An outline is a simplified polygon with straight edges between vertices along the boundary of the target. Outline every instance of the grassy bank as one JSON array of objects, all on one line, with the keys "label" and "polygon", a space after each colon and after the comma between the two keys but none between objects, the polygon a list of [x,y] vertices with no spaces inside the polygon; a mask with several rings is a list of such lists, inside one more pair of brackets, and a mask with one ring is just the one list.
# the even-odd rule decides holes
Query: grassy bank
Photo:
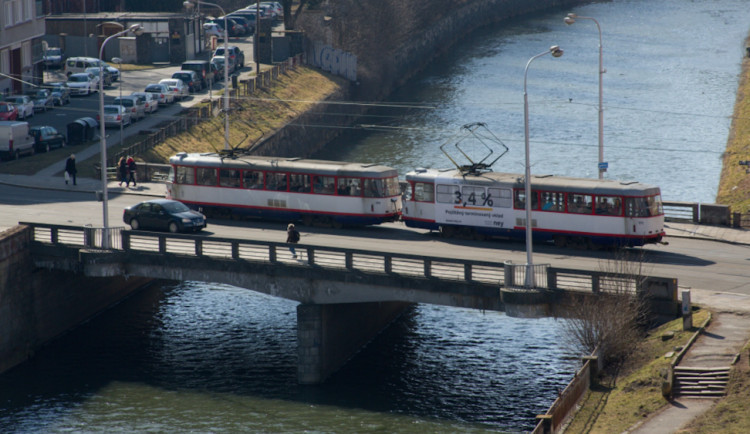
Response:
[{"label": "grassy bank", "polygon": [[[742,64],[741,75],[737,93],[730,133],[723,159],[723,164],[716,201],[722,204],[730,205],[733,211],[747,213],[750,209],[750,174],[746,173],[746,168],[750,169],[748,166],[740,166],[738,162],[750,160],[750,58],[744,57]],[[745,46],[750,46],[750,37],[745,42]]]},{"label": "grassy bank", "polygon": [[[656,329],[651,331],[629,358],[625,365],[614,375],[604,377],[597,386],[588,392],[580,404],[580,408],[565,432],[574,433],[618,433],[624,431],[649,415],[657,411],[669,402],[661,394],[662,372],[667,369],[674,356],[687,342],[696,330],[682,331],[682,318],[667,323]],[[696,310],[693,321],[697,325],[703,324],[710,314],[705,310]],[[665,340],[661,338],[669,333],[675,333],[673,338]]]}]

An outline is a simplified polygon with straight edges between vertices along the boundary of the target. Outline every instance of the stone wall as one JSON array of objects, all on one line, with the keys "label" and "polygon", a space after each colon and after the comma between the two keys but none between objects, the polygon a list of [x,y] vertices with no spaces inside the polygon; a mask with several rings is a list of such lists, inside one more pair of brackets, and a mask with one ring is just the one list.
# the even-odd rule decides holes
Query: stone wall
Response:
[{"label": "stone wall", "polygon": [[42,270],[35,267],[31,255],[31,229],[24,226],[17,226],[0,234],[0,331],[0,374],[33,356],[34,352],[47,342],[97,314],[126,297],[150,281],[144,278],[88,278],[75,273]]},{"label": "stone wall", "polygon": [[524,14],[586,2],[580,0],[344,0],[322,2],[320,9],[304,11],[297,23],[297,28],[304,31],[308,39],[324,43],[357,56],[357,79],[355,99],[372,100],[382,99],[426,66],[437,56],[448,51],[455,42],[479,27],[502,22]]}]

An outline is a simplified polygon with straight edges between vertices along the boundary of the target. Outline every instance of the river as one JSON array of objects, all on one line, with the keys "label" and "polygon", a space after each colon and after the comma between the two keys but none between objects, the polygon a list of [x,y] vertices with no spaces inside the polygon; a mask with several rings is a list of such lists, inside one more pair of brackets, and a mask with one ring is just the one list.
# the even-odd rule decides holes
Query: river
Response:
[{"label": "river", "polygon": [[[389,432],[524,431],[533,428],[535,415],[545,411],[578,368],[578,357],[567,349],[558,319],[512,319],[500,313],[422,305],[413,307],[322,386],[299,386],[296,382],[296,303],[229,286],[187,282],[152,286],[38,351],[28,362],[0,377],[0,428],[4,432]],[[466,123],[483,122],[511,149],[494,169],[521,172],[523,168],[523,75],[526,61],[556,43],[566,51],[562,58],[543,57],[530,64],[528,87],[533,172],[596,177],[597,149],[597,81],[598,41],[595,24],[584,19],[569,27],[561,21],[567,10],[527,17],[477,31],[392,96],[392,103],[406,103],[420,108],[379,110],[362,123],[369,127],[330,146],[323,157],[390,164],[402,173],[415,167],[443,167],[449,163],[438,149]],[[578,15],[595,17],[602,25],[604,41],[605,160],[609,162],[608,178],[639,180],[661,186],[665,199],[711,202],[715,195],[721,165],[720,156],[726,143],[750,14],[746,1],[631,0],[596,3],[573,9]]]}]

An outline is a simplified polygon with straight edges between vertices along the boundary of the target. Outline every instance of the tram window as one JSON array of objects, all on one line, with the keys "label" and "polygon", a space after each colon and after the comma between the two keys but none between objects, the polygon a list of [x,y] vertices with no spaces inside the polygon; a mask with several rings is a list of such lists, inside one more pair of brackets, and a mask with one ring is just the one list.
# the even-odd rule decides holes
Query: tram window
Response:
[{"label": "tram window", "polygon": [[561,192],[540,192],[542,208],[542,210],[547,211],[562,212],[565,210],[564,203],[564,199],[565,195]]},{"label": "tram window", "polygon": [[617,216],[621,215],[622,210],[620,198],[615,196],[597,196],[596,201],[596,214],[601,215],[606,215]]},{"label": "tram window", "polygon": [[176,182],[179,184],[194,184],[195,180],[194,171],[194,167],[178,166],[176,172]]},{"label": "tram window", "polygon": [[650,196],[652,197],[634,198],[626,198],[625,203],[625,212],[628,217],[646,217],[663,214],[661,199],[660,196]]},{"label": "tram window", "polygon": [[244,171],[244,175],[243,182],[244,188],[251,189],[263,189],[264,185],[263,180],[263,171]]},{"label": "tram window", "polygon": [[384,179],[384,193],[386,197],[396,196],[401,195],[401,190],[398,179],[397,177],[393,177]]},{"label": "tram window", "polygon": [[226,187],[240,187],[240,171],[235,169],[220,169],[219,178],[219,182],[221,186]]},{"label": "tram window", "polygon": [[[525,209],[526,204],[525,199],[525,190],[521,189],[517,189],[519,190],[515,190],[515,209]],[[531,210],[538,210],[539,208],[538,197],[539,193],[535,190],[532,190],[531,201]]]},{"label": "tram window", "polygon": [[364,179],[364,197],[385,197],[385,186],[382,179]]},{"label": "tram window", "polygon": [[338,194],[344,196],[361,196],[361,181],[359,178],[355,178],[339,177],[338,180]]},{"label": "tram window", "polygon": [[313,192],[320,194],[335,194],[335,178],[327,176],[315,176],[313,184]]},{"label": "tram window", "polygon": [[434,202],[434,184],[430,183],[416,182],[414,185],[414,197],[416,201],[425,202]]},{"label": "tram window", "polygon": [[592,204],[593,200],[591,195],[579,194],[569,194],[568,199],[568,211],[572,213],[583,214],[592,214]]},{"label": "tram window", "polygon": [[437,185],[437,202],[442,203],[461,203],[456,201],[460,194],[459,186],[451,185]]},{"label": "tram window", "polygon": [[487,191],[487,205],[494,207],[508,208],[512,206],[512,194],[510,189],[488,188]]},{"label": "tram window", "polygon": [[310,193],[310,175],[304,174],[290,174],[289,178],[290,186],[290,191],[295,192],[299,192]]},{"label": "tram window", "polygon": [[197,185],[215,186],[217,183],[216,169],[212,168],[197,168],[196,173],[197,171]]},{"label": "tram window", "polygon": [[266,178],[266,190],[283,191],[287,191],[287,174],[278,172],[268,172]]}]

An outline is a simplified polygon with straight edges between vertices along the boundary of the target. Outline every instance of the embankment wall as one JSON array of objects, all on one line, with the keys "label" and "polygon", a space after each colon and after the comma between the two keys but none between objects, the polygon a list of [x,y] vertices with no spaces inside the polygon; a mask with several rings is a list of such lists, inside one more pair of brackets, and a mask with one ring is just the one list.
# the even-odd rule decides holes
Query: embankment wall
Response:
[{"label": "embankment wall", "polygon": [[4,372],[29,358],[46,343],[92,317],[141,288],[151,280],[143,278],[89,278],[75,273],[49,271],[35,268],[31,253],[31,229],[25,226],[17,226],[0,234],[0,373]]}]

